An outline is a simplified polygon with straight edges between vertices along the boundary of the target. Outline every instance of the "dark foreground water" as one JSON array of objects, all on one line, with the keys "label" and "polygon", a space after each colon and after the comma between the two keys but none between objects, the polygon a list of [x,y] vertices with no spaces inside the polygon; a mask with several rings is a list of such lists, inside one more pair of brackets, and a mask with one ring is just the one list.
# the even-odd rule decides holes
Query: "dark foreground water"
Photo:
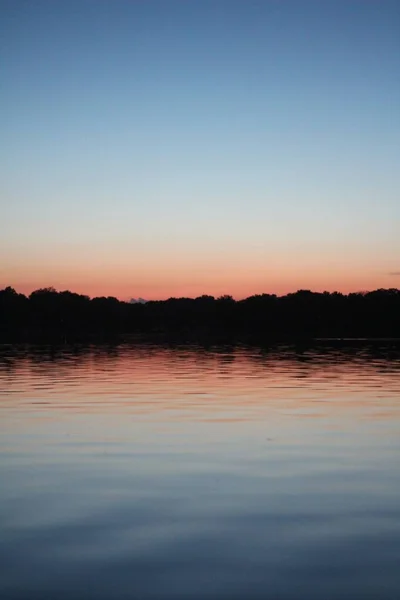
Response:
[{"label": "dark foreground water", "polygon": [[273,350],[130,347],[122,346],[57,349],[0,347],[0,600],[244,599],[301,600],[400,600],[400,356],[386,348],[373,352],[367,348],[311,350],[299,353],[290,348]]}]

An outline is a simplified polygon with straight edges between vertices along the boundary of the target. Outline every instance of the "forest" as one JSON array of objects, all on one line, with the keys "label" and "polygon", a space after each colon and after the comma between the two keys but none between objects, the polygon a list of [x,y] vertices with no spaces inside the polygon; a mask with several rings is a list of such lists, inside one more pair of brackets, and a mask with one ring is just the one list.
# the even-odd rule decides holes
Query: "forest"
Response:
[{"label": "forest", "polygon": [[247,341],[306,340],[322,338],[400,338],[400,289],[380,289],[373,291],[344,294],[337,292],[316,292],[302,290],[282,296],[271,294],[254,295],[242,300],[234,300],[229,294],[216,298],[206,295],[195,298],[171,298],[162,301],[132,302],[121,301],[114,297],[90,297],[69,291],[57,291],[53,288],[39,289],[26,296],[9,287],[0,290],[0,342],[45,340],[68,341],[84,339],[105,339],[116,336],[146,338],[152,340],[174,340],[191,341],[214,340]]}]

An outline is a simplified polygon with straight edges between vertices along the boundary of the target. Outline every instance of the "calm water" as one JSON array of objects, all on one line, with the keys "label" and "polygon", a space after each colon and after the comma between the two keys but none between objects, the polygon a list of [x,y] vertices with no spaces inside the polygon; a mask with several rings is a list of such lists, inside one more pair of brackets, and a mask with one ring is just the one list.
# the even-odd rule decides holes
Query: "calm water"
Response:
[{"label": "calm water", "polygon": [[46,348],[0,347],[0,596],[2,600],[238,599],[309,600],[400,600],[400,357],[384,347],[379,353],[364,349],[297,352],[291,348],[271,350],[132,347]]}]

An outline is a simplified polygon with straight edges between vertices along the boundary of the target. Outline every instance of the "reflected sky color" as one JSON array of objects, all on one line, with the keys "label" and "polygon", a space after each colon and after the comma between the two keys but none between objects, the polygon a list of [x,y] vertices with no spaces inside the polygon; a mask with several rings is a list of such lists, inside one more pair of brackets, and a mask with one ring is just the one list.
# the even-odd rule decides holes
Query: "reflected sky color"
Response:
[{"label": "reflected sky color", "polygon": [[236,348],[122,346],[0,348],[0,596],[9,600],[100,600],[138,598],[145,600],[264,600],[268,597],[284,600],[333,600],[346,599],[391,600],[399,596],[400,516],[399,454],[400,450],[400,357],[394,347],[331,349],[324,347],[298,351],[293,348]]},{"label": "reflected sky color", "polygon": [[[208,350],[195,347],[171,347],[121,345],[112,347],[90,346],[60,348],[47,352],[45,348],[22,349],[9,353],[5,347],[0,367],[3,389],[8,393],[2,396],[2,409],[10,412],[35,410],[47,412],[49,405],[58,418],[58,410],[82,413],[102,412],[162,419],[206,421],[253,421],[259,418],[276,419],[285,415],[310,417],[377,418],[397,419],[399,415],[400,375],[399,357],[391,362],[387,360],[387,351],[374,353],[372,349],[329,349],[319,353],[318,348],[297,352],[291,347],[268,350],[214,347]],[[383,390],[377,403],[377,389]]]},{"label": "reflected sky color", "polygon": [[0,286],[11,285],[23,293],[48,285],[88,294],[157,299],[172,296],[230,293],[238,298],[261,292],[284,293],[300,289],[352,291],[399,286],[400,257],[399,148],[400,7],[396,0],[269,1],[205,0],[138,1],[40,0],[35,3],[0,1],[1,78],[0,125],[2,132],[1,163]]}]

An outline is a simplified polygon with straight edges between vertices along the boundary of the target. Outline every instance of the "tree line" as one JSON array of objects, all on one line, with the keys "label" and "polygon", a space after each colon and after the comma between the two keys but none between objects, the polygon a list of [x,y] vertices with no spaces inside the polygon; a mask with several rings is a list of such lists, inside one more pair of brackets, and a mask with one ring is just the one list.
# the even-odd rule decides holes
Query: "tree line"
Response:
[{"label": "tree line", "polygon": [[227,295],[216,298],[206,295],[195,298],[172,298],[162,301],[149,301],[145,303],[128,303],[113,297],[90,297],[68,291],[57,291],[53,288],[38,289],[28,296],[18,293],[10,286],[0,291],[0,338],[2,342],[43,338],[62,340],[127,335],[145,336],[151,338],[193,340],[211,339],[258,340],[281,340],[358,337],[379,338],[400,338],[400,289],[379,289],[374,291],[345,294],[302,290],[282,296],[271,294],[259,294],[237,301]]}]

